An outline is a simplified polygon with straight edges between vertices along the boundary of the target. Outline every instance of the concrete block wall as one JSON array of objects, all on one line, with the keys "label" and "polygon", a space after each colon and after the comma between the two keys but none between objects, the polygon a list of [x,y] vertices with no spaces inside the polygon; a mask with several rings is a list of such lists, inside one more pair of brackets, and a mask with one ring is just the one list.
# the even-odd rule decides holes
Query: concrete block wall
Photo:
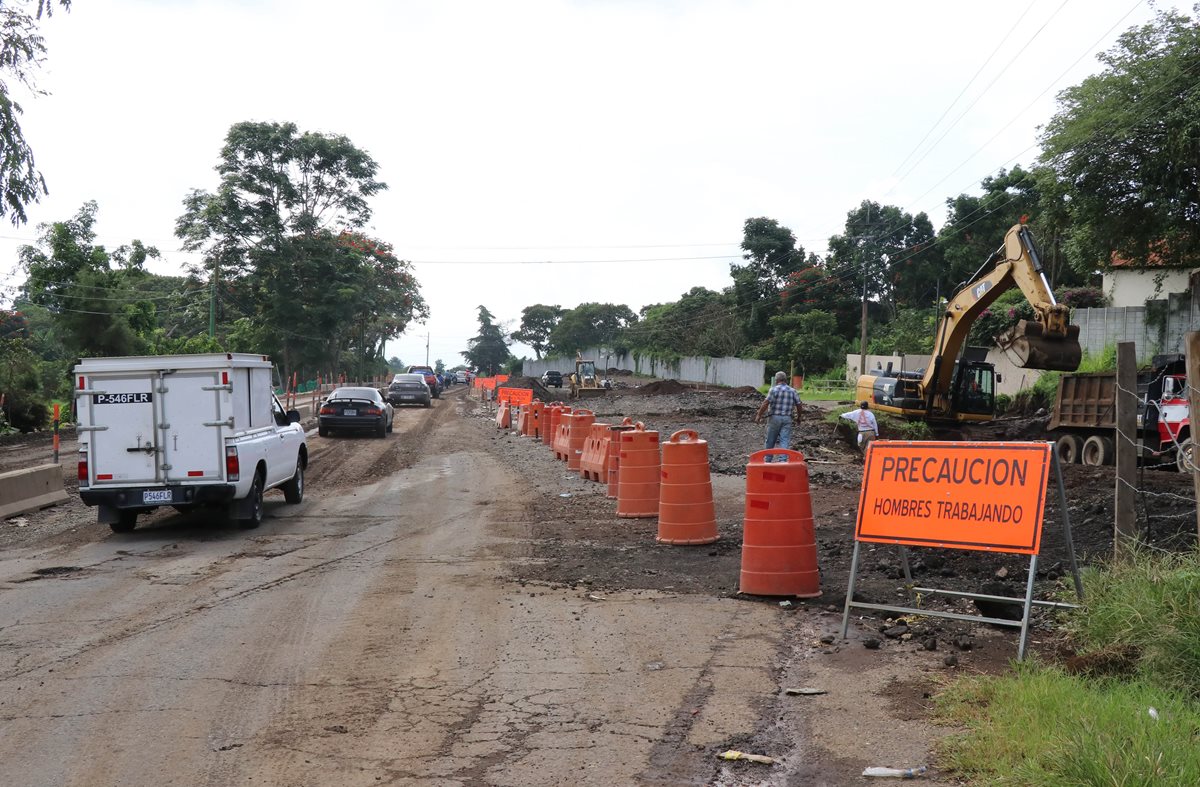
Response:
[{"label": "concrete block wall", "polygon": [[[598,370],[610,367],[630,370],[639,375],[675,379],[686,382],[703,383],[733,387],[749,386],[756,387],[764,383],[766,374],[765,361],[732,357],[715,358],[707,357],[683,357],[676,363],[669,363],[641,354],[617,353],[599,348],[592,348],[582,352],[583,357],[595,360]],[[537,377],[547,370],[557,370],[565,374],[574,371],[576,359],[556,356],[539,360],[531,359],[524,362],[524,375]]]}]

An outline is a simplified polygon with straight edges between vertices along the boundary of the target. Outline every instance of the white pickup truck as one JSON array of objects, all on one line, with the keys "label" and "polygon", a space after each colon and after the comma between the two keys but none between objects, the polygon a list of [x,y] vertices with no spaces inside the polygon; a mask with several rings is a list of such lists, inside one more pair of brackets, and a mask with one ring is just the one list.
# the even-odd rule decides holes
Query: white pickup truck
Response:
[{"label": "white pickup truck", "polygon": [[137,515],[167,505],[182,509],[198,506],[222,507],[245,528],[257,527],[262,520],[264,491],[280,486],[288,503],[301,503],[304,491],[304,473],[309,457],[298,411],[285,411],[272,390],[272,364],[266,356],[253,354],[210,354],[82,359],[74,368],[73,376],[79,448],[78,478],[81,501],[98,507],[98,521],[121,533],[135,528]]}]

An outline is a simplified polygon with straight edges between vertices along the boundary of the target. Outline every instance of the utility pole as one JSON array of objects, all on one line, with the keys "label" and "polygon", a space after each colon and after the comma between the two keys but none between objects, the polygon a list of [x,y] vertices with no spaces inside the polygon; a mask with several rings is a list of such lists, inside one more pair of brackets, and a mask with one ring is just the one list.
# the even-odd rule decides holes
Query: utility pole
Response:
[{"label": "utility pole", "polygon": [[[863,271],[863,278],[862,301],[860,346],[859,375],[865,375],[866,371],[867,337],[868,306],[867,299],[868,276],[867,271],[867,257],[864,253],[862,257]],[[870,229],[870,201],[867,202],[866,229]]]},{"label": "utility pole", "polygon": [[430,365],[429,364],[430,348],[430,334],[431,333],[427,332],[426,337],[427,340],[426,345],[426,366]]},{"label": "utility pole", "polygon": [[209,325],[208,334],[211,339],[215,336],[216,296],[217,288],[217,268],[215,264],[210,278],[210,296]]},{"label": "utility pole", "polygon": [[1114,514],[1114,558],[1121,559],[1130,556],[1136,538],[1136,476],[1138,457],[1138,445],[1136,441],[1137,384],[1135,344],[1131,342],[1121,342],[1117,344],[1116,395],[1115,499]]}]

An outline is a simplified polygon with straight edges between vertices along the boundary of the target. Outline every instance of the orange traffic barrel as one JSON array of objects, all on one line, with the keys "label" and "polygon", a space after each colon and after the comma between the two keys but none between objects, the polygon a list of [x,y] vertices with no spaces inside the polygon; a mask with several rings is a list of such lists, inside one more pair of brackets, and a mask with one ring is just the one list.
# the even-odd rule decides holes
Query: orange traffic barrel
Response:
[{"label": "orange traffic barrel", "polygon": [[595,415],[593,411],[582,409],[577,409],[573,411],[567,438],[567,461],[569,470],[578,472],[580,468],[581,455],[586,440],[595,421]]},{"label": "orange traffic barrel", "polygon": [[625,417],[620,425],[610,426],[610,436],[605,456],[604,475],[601,480],[607,483],[606,498],[613,499],[618,499],[619,459],[620,453],[619,446],[620,432],[645,427],[640,421],[635,425],[630,417]]},{"label": "orange traffic barrel", "polygon": [[541,424],[545,408],[545,404],[539,400],[534,400],[530,405],[529,416],[527,421],[528,431],[523,432],[524,435],[540,440]]},{"label": "orange traffic barrel", "polygon": [[563,412],[569,412],[570,408],[564,405],[560,402],[555,402],[547,405],[542,432],[541,439],[544,444],[553,448],[553,442],[556,435],[559,421]]},{"label": "orange traffic barrel", "polygon": [[[747,468],[740,584],[740,592],[755,595],[812,597],[821,596],[807,463],[800,452],[786,449],[760,450],[751,455]],[[766,456],[775,456],[775,462],[765,462]]]},{"label": "orange traffic barrel", "polygon": [[495,420],[496,425],[498,429],[506,429],[511,427],[511,416],[509,402],[502,402],[499,406]]},{"label": "orange traffic barrel", "polygon": [[599,481],[605,465],[611,425],[606,423],[593,423],[590,427],[589,433],[584,442],[583,448],[579,461],[579,469],[580,477],[584,480]]},{"label": "orange traffic barrel", "polygon": [[709,464],[708,444],[693,430],[679,430],[662,445],[657,542],[678,545],[709,544],[719,539]]},{"label": "orange traffic barrel", "polygon": [[617,516],[624,518],[650,518],[658,515],[660,459],[658,440],[658,432],[645,430],[640,428],[621,432],[619,446],[619,466]]}]

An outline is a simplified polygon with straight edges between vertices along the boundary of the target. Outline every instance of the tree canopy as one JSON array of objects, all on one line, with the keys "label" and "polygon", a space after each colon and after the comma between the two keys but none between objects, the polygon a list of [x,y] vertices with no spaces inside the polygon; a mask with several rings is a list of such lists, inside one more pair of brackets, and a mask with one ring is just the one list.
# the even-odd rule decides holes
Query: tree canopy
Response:
[{"label": "tree canopy", "polygon": [[0,215],[7,215],[14,226],[27,222],[26,207],[48,193],[45,181],[36,165],[32,148],[25,136],[20,123],[23,107],[13,98],[13,88],[19,86],[35,96],[42,93],[36,86],[36,73],[44,62],[47,52],[44,40],[39,32],[38,23],[43,17],[50,17],[56,5],[68,11],[72,0],[39,0],[33,1],[9,0],[0,6],[0,153]]},{"label": "tree canopy", "polygon": [[472,368],[484,375],[490,375],[503,368],[510,358],[507,341],[500,325],[496,324],[494,315],[481,304],[478,308],[479,333],[468,341],[468,350],[459,353],[465,358]]},{"label": "tree canopy", "polygon": [[565,311],[557,305],[534,304],[523,309],[520,328],[510,335],[510,339],[529,345],[535,352],[537,358],[541,359],[550,345],[549,338]]},{"label": "tree canopy", "polygon": [[1105,70],[1058,94],[1058,110],[1042,133],[1043,161],[1053,170],[1064,191],[1066,211],[1073,225],[1067,249],[1078,268],[1089,270],[1110,264],[1113,255],[1136,264],[1200,266],[1200,92],[1200,25],[1177,10],[1161,10],[1154,21],[1121,34],[1116,46],[1099,56]]}]

